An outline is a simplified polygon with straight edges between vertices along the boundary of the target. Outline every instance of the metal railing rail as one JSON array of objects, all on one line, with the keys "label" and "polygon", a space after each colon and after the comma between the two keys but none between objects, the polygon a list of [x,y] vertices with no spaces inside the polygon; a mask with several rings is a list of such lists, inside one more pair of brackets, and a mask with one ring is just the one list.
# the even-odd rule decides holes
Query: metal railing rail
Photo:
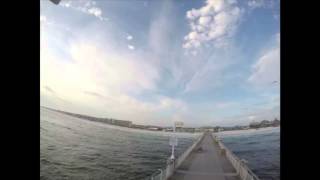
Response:
[{"label": "metal railing rail", "polygon": [[224,153],[227,158],[235,169],[238,175],[239,175],[242,180],[260,180],[248,167],[245,163],[241,160],[231,151],[226,147],[218,137],[212,134],[212,138],[217,142],[220,148],[222,153]]},{"label": "metal railing rail", "polygon": [[167,165],[165,169],[157,169],[159,170],[150,176],[151,177],[146,178],[146,180],[166,180],[173,175],[175,169],[179,167],[182,163],[189,155],[199,143],[200,143],[204,136],[204,132],[187,150],[176,159],[173,161],[168,158],[167,163]]},{"label": "metal railing rail", "polygon": [[192,143],[194,144],[188,148],[182,155],[180,155],[176,161],[176,168],[178,168],[182,163],[189,155],[199,143],[200,143],[204,136],[204,132],[195,142],[196,143]]}]

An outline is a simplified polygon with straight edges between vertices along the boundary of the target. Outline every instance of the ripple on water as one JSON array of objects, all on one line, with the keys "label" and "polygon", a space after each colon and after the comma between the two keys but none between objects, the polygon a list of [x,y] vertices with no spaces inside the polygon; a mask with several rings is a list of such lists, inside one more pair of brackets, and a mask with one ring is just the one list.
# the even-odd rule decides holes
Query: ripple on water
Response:
[{"label": "ripple on water", "polygon": [[[159,132],[149,132],[109,126],[104,124],[91,122],[86,120],[82,120],[65,115],[59,113],[41,109],[41,127],[42,129],[40,139],[41,153],[40,164],[41,168],[40,179],[75,179],[79,180],[84,179],[110,179],[114,180],[121,179],[143,179],[154,173],[159,168],[163,168],[166,162],[166,158],[170,155],[170,148],[168,144],[170,134]],[[179,134],[179,145],[177,149],[177,154],[181,153],[193,142],[195,135],[186,134],[186,137]]]},{"label": "ripple on water", "polygon": [[280,130],[274,130],[272,131],[267,131],[264,133],[244,135],[238,136],[222,137],[223,141],[228,148],[232,151],[239,157],[248,161],[248,165],[255,174],[262,180],[271,180],[269,179],[280,180]]}]

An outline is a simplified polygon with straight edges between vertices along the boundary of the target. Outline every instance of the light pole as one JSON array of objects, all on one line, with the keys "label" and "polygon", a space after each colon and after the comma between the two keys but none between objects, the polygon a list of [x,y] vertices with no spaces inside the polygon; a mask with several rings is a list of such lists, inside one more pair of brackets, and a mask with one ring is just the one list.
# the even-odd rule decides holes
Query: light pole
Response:
[{"label": "light pole", "polygon": [[179,145],[178,144],[178,138],[176,136],[176,128],[179,127],[177,128],[182,128],[183,126],[183,122],[180,122],[176,121],[178,122],[174,122],[173,129],[173,136],[170,137],[170,139],[169,143],[172,147],[172,151],[171,155],[170,160],[174,162],[175,156],[174,152],[175,150],[175,146]]},{"label": "light pole", "polygon": [[175,148],[174,150],[175,144],[176,139],[175,141],[176,137],[175,136],[175,131],[176,127],[174,123],[173,130],[173,135],[171,143],[172,149],[172,153],[170,159],[173,161],[175,157],[174,156],[174,152]]}]

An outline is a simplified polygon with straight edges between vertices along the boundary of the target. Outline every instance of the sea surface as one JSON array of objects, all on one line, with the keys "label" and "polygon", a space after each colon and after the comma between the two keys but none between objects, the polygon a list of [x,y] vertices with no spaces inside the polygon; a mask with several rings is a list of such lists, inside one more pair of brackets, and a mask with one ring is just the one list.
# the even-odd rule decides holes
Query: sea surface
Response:
[{"label": "sea surface", "polygon": [[280,126],[275,128],[264,128],[256,130],[254,129],[250,130],[232,131],[228,131],[217,133],[221,138],[223,143],[236,155],[240,158],[246,160],[249,168],[262,180],[280,180]]},{"label": "sea surface", "polygon": [[[169,138],[173,133],[147,131],[109,125],[77,118],[40,107],[40,179],[61,179],[80,180],[84,179],[131,180],[144,179],[148,177],[159,169],[166,167],[166,161],[171,153],[171,148],[169,145]],[[177,133],[178,139],[177,156],[185,150],[201,135],[199,134],[181,133]]]}]

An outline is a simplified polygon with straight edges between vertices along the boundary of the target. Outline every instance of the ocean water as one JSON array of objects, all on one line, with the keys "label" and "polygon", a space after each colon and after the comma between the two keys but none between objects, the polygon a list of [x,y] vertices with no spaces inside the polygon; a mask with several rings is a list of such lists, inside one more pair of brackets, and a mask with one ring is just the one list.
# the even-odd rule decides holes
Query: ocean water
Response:
[{"label": "ocean water", "polygon": [[223,132],[217,134],[220,136],[224,144],[240,158],[245,159],[249,168],[262,180],[280,180],[280,126],[275,128],[265,128],[257,130],[250,130]]},{"label": "ocean water", "polygon": [[[171,133],[161,132],[153,132],[109,125],[80,119],[46,109],[40,108],[41,113],[40,130],[40,179],[73,179],[77,180],[88,179],[108,179],[112,180],[123,179],[128,180],[139,179],[143,179],[149,176],[160,168],[164,168],[166,164],[166,159],[170,156],[171,148],[168,144]],[[180,154],[192,144],[200,134],[177,133],[179,141],[176,155]]]}]

